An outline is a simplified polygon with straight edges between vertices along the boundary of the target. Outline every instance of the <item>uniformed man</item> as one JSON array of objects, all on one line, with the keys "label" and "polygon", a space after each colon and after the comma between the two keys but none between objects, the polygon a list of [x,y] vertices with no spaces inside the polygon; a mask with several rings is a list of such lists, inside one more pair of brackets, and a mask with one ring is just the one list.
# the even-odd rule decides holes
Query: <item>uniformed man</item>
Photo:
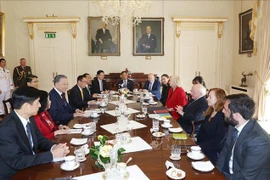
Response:
[{"label": "uniformed man", "polygon": [[27,66],[26,65],[26,60],[25,58],[21,58],[20,61],[20,66],[18,66],[14,68],[13,77],[14,84],[16,88],[21,87],[26,85],[26,80],[27,76],[32,74],[31,67]]},{"label": "uniformed man", "polygon": [[2,101],[10,98],[11,91],[13,88],[13,83],[11,77],[10,72],[7,68],[6,70],[6,60],[3,58],[1,58],[0,61],[0,103],[0,116],[3,116],[4,114],[4,109]]}]

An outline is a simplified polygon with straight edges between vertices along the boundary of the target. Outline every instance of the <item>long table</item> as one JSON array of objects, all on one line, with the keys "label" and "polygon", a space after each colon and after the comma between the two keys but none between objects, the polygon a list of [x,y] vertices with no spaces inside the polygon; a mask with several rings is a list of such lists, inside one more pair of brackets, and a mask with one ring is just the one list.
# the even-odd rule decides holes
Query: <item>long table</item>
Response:
[{"label": "long table", "polygon": [[[156,138],[152,136],[150,129],[152,126],[152,120],[147,117],[144,119],[137,122],[147,125],[147,128],[137,129],[131,131],[131,136],[139,136],[153,147],[153,149],[144,151],[124,154],[122,160],[124,163],[130,157],[132,157],[132,161],[128,165],[137,165],[145,174],[150,179],[158,180],[171,179],[165,175],[166,170],[165,163],[168,160],[173,162],[174,166],[186,172],[186,176],[185,179],[200,180],[220,180],[225,179],[221,173],[216,168],[210,172],[200,172],[192,168],[191,162],[194,160],[189,159],[184,152],[181,156],[181,160],[175,161],[170,160],[170,146],[175,143],[181,143],[183,146],[183,142],[174,140],[171,133],[169,133],[167,129],[160,127],[161,131],[165,132],[166,136],[162,138]],[[58,178],[63,177],[75,177],[95,173],[103,171],[97,167],[96,168],[95,162],[90,155],[86,155],[87,159],[85,162],[81,163],[79,168],[71,172],[67,172],[60,169],[60,165],[64,162],[49,163],[32,167],[20,171],[11,179],[18,180],[41,180]],[[107,135],[111,140],[115,136],[100,127],[102,125],[108,124],[116,122],[116,118],[106,113],[101,115],[97,121],[97,132],[87,138],[89,146],[92,146],[94,141],[97,141],[97,135]],[[80,134],[70,134],[68,135],[59,135],[52,141],[59,143],[63,143],[67,142],[70,148],[70,154],[74,154],[75,146],[69,144],[72,138],[79,138],[84,137]],[[83,124],[94,120],[90,118],[79,117],[81,118],[76,118],[69,123],[69,127],[72,128],[75,123]],[[140,103],[132,103],[127,106],[139,110],[141,107]],[[195,144],[189,137],[184,143],[187,148]],[[171,119],[172,127],[179,127],[179,124],[175,120]],[[107,109],[114,109],[116,105],[108,104]],[[131,114],[130,119],[136,120],[135,114]],[[160,107],[160,104],[156,105]],[[207,158],[203,159],[207,161]]]}]

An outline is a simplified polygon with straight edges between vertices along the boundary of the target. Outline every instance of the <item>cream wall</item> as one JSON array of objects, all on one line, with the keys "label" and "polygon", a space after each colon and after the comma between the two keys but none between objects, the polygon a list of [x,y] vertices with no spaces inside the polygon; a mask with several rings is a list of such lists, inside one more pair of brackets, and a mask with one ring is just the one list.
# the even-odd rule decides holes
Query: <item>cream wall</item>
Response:
[{"label": "cream wall", "polygon": [[[145,56],[132,56],[132,29],[126,25],[121,25],[121,57],[108,57],[108,60],[101,60],[100,57],[87,56],[87,16],[96,16],[100,15],[96,10],[91,1],[39,1],[1,1],[1,8],[2,12],[6,13],[6,58],[8,62],[8,66],[11,70],[16,65],[21,57],[25,57],[29,60],[29,41],[27,25],[22,22],[22,18],[27,16],[38,17],[43,17],[47,14],[51,15],[54,14],[58,16],[79,16],[81,20],[78,27],[77,46],[78,47],[77,56],[78,61],[77,68],[78,73],[90,72],[93,76],[98,69],[103,69],[106,73],[113,72],[119,72],[127,68],[133,72],[142,72],[146,73],[153,72],[159,75],[164,73],[173,74],[174,64],[174,38],[175,26],[172,20],[172,16],[209,17],[228,17],[228,21],[224,24],[223,45],[222,80],[222,85],[228,90],[229,85],[231,84],[232,64],[233,57],[236,57],[235,52],[232,48],[235,38],[233,35],[236,18],[233,6],[238,5],[232,1],[170,1],[162,1],[154,0],[151,6],[150,11],[147,16],[150,17],[165,17],[165,25],[164,29],[165,33],[164,39],[165,47],[165,56],[153,56],[151,60],[145,60]],[[210,64],[208,68],[213,68]]]},{"label": "cream wall", "polygon": [[[253,56],[251,57],[247,57],[247,54],[240,54],[238,53],[239,47],[239,19],[238,17],[239,13],[244,12],[247,10],[251,9],[256,1],[252,0],[246,1],[241,0],[243,1],[235,1],[234,6],[234,30],[233,49],[233,53],[232,80],[232,84],[237,85],[241,84],[242,73],[244,70],[247,74],[247,72],[251,72],[258,71],[259,67],[258,58],[258,56],[251,55]],[[250,77],[247,77],[247,82],[248,86],[254,87],[255,85],[256,76],[254,75]]]}]

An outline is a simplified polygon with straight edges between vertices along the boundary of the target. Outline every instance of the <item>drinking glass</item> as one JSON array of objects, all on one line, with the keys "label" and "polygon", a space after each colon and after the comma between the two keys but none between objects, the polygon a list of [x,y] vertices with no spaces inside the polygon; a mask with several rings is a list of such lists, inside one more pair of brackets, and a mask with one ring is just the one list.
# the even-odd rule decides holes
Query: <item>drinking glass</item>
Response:
[{"label": "drinking glass", "polygon": [[181,154],[181,147],[182,146],[178,145],[175,144],[171,146],[171,157],[174,158],[180,158]]},{"label": "drinking glass", "polygon": [[76,147],[74,152],[75,154],[76,159],[79,163],[80,162],[85,160],[85,149],[82,147]]},{"label": "drinking glass", "polygon": [[116,107],[115,110],[115,116],[117,117],[121,115],[121,113],[118,107]]},{"label": "drinking glass", "polygon": [[142,112],[145,116],[147,113],[147,106],[146,105],[142,105]]},{"label": "drinking glass", "polygon": [[159,120],[154,118],[152,120],[152,128],[154,131],[158,131],[159,129]]}]

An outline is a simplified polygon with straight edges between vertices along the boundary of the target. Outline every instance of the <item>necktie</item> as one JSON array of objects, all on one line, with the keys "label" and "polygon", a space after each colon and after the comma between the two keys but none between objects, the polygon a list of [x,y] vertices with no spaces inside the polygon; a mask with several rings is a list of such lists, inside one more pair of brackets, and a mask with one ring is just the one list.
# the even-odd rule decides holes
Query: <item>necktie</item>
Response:
[{"label": "necktie", "polygon": [[99,81],[100,87],[100,91],[103,91],[103,85],[102,81]]},{"label": "necktie", "polygon": [[33,143],[31,129],[29,121],[26,126],[26,130],[28,139],[31,146],[31,150],[33,147]]},{"label": "necktie", "polygon": [[82,100],[83,101],[84,101],[84,97],[82,89],[80,89]]},{"label": "necktie", "polygon": [[62,93],[61,96],[65,105],[67,104],[66,97],[65,98],[65,93]]},{"label": "necktie", "polygon": [[152,83],[149,84],[149,89],[147,90],[151,91],[152,89]]},{"label": "necktie", "polygon": [[232,154],[232,150],[235,143],[237,139],[238,135],[238,131],[235,127],[234,132],[231,138],[231,143],[229,147],[227,156],[226,157],[224,162],[223,171],[229,174],[230,174],[229,168],[229,164]]},{"label": "necktie", "polygon": [[87,84],[86,88],[90,96],[91,96],[91,93],[90,88]]},{"label": "necktie", "polygon": [[127,80],[124,80],[124,87],[127,87]]}]

